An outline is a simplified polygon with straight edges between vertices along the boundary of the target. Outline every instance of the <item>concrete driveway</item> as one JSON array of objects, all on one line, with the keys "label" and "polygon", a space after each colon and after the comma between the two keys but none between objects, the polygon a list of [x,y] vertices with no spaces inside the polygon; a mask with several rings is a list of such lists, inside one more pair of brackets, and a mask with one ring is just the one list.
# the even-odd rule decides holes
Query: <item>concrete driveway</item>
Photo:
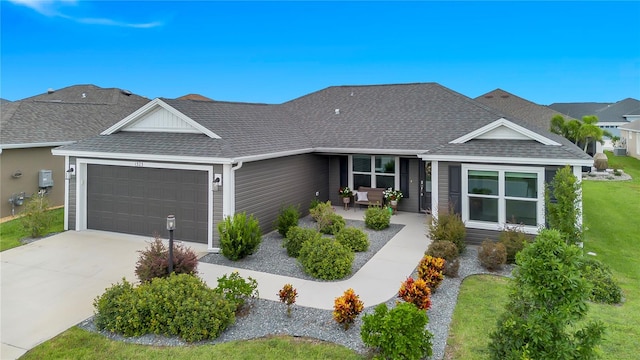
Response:
[{"label": "concrete driveway", "polygon": [[[1,304],[0,321],[1,359],[16,359],[35,346],[53,337],[93,315],[93,300],[112,284],[120,281],[123,277],[132,282],[137,280],[134,273],[135,265],[139,255],[138,251],[144,249],[152,238],[98,231],[89,230],[80,232],[68,231],[16,248],[0,252],[1,268],[0,294]],[[187,243],[197,253],[206,252],[206,244]]]}]

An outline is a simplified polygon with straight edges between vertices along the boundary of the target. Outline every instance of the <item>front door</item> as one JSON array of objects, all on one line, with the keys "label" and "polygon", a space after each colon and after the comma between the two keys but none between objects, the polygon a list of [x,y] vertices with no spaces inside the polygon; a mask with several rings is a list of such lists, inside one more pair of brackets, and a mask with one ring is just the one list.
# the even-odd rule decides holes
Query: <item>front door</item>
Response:
[{"label": "front door", "polygon": [[420,180],[419,190],[420,194],[419,201],[420,212],[425,213],[431,213],[431,206],[432,202],[431,191],[431,162],[425,162],[423,161],[419,167],[420,168],[419,175],[419,182]]}]

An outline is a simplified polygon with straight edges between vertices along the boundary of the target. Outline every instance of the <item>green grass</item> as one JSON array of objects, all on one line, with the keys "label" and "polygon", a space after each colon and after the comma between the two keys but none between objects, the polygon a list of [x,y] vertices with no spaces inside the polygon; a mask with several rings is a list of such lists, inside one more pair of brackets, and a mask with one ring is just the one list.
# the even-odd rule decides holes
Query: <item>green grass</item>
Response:
[{"label": "green grass", "polygon": [[99,334],[90,332],[74,327],[54,338],[34,348],[21,357],[20,360],[41,359],[72,359],[76,360],[85,359],[132,359],[170,359],[174,360],[185,359],[193,360],[202,359],[244,359],[248,360],[325,359],[363,359],[363,357],[344,347],[329,343],[290,337],[274,337],[245,341],[237,341],[212,345],[163,347],[139,345],[110,340]]},{"label": "green grass", "polygon": [[[622,305],[607,305],[591,304],[588,319],[597,319],[603,321],[607,328],[604,340],[601,345],[602,358],[611,360],[636,359],[640,351],[640,302],[640,201],[640,161],[630,157],[616,157],[607,152],[610,168],[617,167],[622,168],[634,179],[630,181],[591,181],[587,180],[583,182],[583,213],[585,229],[585,252],[595,252],[597,258],[611,267],[616,280],[623,289],[625,300]],[[449,336],[446,359],[487,359],[486,345],[488,341],[487,334],[493,327],[501,309],[482,307],[473,301],[474,296],[482,296],[484,291],[493,296],[488,296],[487,301],[506,303],[506,284],[500,285],[483,278],[479,278],[471,282],[465,280],[462,285]],[[474,294],[470,299],[461,295],[466,293]],[[489,331],[485,326],[490,325]]]},{"label": "green grass", "polygon": [[447,343],[447,348],[445,359],[486,359],[488,355],[487,348],[489,339],[486,335],[493,330],[497,319],[508,299],[508,279],[491,275],[474,275],[464,279],[458,297],[458,305],[454,312],[450,328],[450,333]]},{"label": "green grass", "polygon": [[[0,224],[0,251],[2,251],[16,247],[21,245],[20,239],[30,236],[29,233],[23,227],[19,218]],[[63,207],[58,209],[51,210],[54,215],[54,221],[46,233],[51,233],[62,232],[64,228],[64,211]]]}]

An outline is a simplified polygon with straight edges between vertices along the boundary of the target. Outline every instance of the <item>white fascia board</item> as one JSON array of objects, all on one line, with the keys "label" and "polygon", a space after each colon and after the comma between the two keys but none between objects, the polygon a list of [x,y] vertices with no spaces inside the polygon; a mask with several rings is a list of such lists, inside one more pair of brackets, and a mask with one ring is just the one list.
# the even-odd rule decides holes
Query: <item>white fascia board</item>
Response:
[{"label": "white fascia board", "polygon": [[509,164],[513,164],[558,165],[562,166],[566,165],[583,166],[593,166],[593,160],[587,159],[565,159],[557,158],[553,159],[545,158],[521,158],[499,157],[463,156],[449,155],[436,155],[422,154],[417,156],[426,161],[442,161],[468,163],[486,163]]},{"label": "white fascia board", "polygon": [[166,103],[160,99],[156,98],[143,106],[125,118],[101,133],[101,135],[110,135],[116,132],[121,131],[129,125],[134,123],[142,117],[158,107],[165,109],[202,133],[214,139],[220,139],[221,137],[216,134],[176,109]]},{"label": "white fascia board", "polygon": [[30,148],[49,147],[54,147],[67,145],[75,143],[75,141],[66,141],[62,142],[52,142],[34,143],[12,144],[4,144],[0,145],[0,149],[14,149]]},{"label": "white fascia board", "polygon": [[393,154],[396,155],[404,155],[415,156],[428,150],[425,149],[423,150],[409,149],[378,149],[356,148],[333,148],[319,147],[314,150],[319,153],[346,154],[362,154],[385,155]]},{"label": "white fascia board", "polygon": [[465,143],[499,127],[504,126],[510,129],[545,145],[561,146],[562,145],[542,135],[514,123],[504,118],[501,118],[497,120],[465,135],[451,141],[448,143],[455,144],[460,144]]},{"label": "white fascia board", "polygon": [[138,161],[167,161],[183,163],[223,164],[229,164],[234,163],[233,159],[226,158],[206,157],[185,156],[167,155],[144,154],[122,153],[89,152],[83,152],[52,149],[52,154],[60,156],[69,156],[87,158],[106,159],[129,160],[134,159]]},{"label": "white fascia board", "polygon": [[257,161],[270,159],[283,157],[288,156],[304,154],[309,153],[313,153],[315,149],[311,148],[307,148],[303,149],[300,149],[287,151],[270,153],[233,158],[231,163],[237,163]]}]

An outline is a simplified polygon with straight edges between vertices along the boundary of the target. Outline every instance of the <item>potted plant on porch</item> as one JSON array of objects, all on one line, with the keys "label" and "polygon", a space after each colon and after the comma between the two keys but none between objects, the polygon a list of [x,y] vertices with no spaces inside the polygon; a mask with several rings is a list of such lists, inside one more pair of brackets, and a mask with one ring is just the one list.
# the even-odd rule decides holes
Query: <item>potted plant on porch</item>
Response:
[{"label": "potted plant on porch", "polygon": [[352,191],[348,186],[344,186],[339,189],[339,195],[342,197],[345,211],[346,210],[348,210],[348,205],[350,202],[350,198],[352,195]]},{"label": "potted plant on porch", "polygon": [[382,192],[384,197],[389,203],[394,210],[395,211],[397,207],[398,203],[399,200],[403,197],[403,193],[399,190],[395,190],[391,188],[388,188]]}]

